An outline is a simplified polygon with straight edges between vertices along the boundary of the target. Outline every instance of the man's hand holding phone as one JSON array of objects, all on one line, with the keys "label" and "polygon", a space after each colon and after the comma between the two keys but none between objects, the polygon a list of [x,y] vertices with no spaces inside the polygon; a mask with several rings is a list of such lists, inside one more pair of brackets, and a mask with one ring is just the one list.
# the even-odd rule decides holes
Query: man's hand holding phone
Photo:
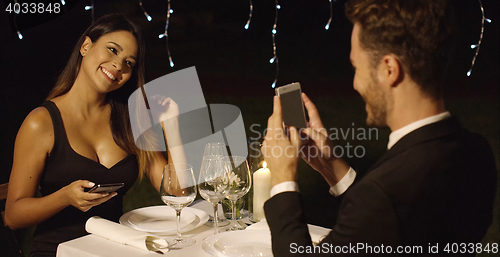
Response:
[{"label": "man's hand holding phone", "polygon": [[299,159],[300,158],[298,152],[301,146],[300,136],[298,130],[293,126],[289,128],[290,137],[287,137],[283,128],[282,108],[281,104],[280,97],[274,95],[273,108],[273,114],[269,117],[267,130],[265,138],[262,144],[262,153],[267,163],[268,167],[271,171],[271,186],[274,186],[280,183],[290,181],[296,181],[297,167]]},{"label": "man's hand holding phone", "polygon": [[298,82],[279,87],[275,89],[277,95],[280,99],[280,104],[282,112],[283,128],[286,128],[290,126],[296,127],[298,130],[307,128],[307,124],[305,114],[303,102],[301,96],[301,88]]},{"label": "man's hand holding phone", "polygon": [[[328,136],[327,130],[325,129],[320,117],[318,111],[312,101],[308,98],[306,94],[301,92],[300,83],[293,83],[276,88],[276,94],[279,98],[283,121],[283,128],[286,134],[289,127],[292,126],[298,129],[301,137],[304,141],[300,153],[301,157],[312,167],[324,176],[328,176],[328,174],[333,174],[333,170],[331,163],[334,157],[333,152],[333,146]],[[309,126],[307,126],[307,122],[305,118],[304,106],[305,106],[309,117]]]},{"label": "man's hand holding phone", "polygon": [[301,131],[309,139],[305,141],[303,146],[302,157],[308,164],[322,175],[331,187],[343,178],[348,171],[350,167],[347,163],[340,158],[337,158],[334,154],[333,149],[333,145],[329,138],[328,132],[322,122],[317,109],[313,102],[308,97],[305,93],[302,93],[302,99],[306,108],[309,118],[309,127]]},{"label": "man's hand holding phone", "polygon": [[[333,145],[329,138],[328,132],[325,128],[322,122],[316,107],[306,94],[301,92],[300,83],[293,83],[288,85],[277,88],[273,106],[273,114],[268,121],[268,127],[265,140],[263,143],[263,154],[272,173],[273,171],[271,162],[276,162],[276,169],[283,170],[282,174],[283,178],[274,178],[281,181],[281,182],[295,180],[298,161],[293,160],[299,155],[313,168],[321,174],[327,181],[332,186],[342,179],[348,171],[350,167],[346,162],[334,155],[333,149]],[[309,117],[309,124],[305,118],[304,105]],[[287,157],[275,156],[280,152]],[[290,174],[294,176],[285,176],[285,174]],[[277,126],[277,122],[281,124],[281,126]],[[271,184],[275,185],[274,180]],[[276,176],[272,175],[272,179]],[[289,134],[287,131],[290,128]]]}]

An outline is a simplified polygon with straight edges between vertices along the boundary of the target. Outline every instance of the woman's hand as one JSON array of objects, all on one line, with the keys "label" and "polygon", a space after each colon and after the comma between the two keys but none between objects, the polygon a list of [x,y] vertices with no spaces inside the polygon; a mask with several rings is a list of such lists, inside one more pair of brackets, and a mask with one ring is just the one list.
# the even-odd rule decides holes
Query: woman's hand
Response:
[{"label": "woman's hand", "polygon": [[110,193],[88,193],[84,191],[84,188],[89,188],[94,186],[94,183],[86,180],[78,180],[63,188],[66,197],[69,205],[71,205],[84,212],[88,211],[90,209],[95,206],[99,205],[107,201],[118,194],[116,192]]},{"label": "woman's hand", "polygon": [[155,95],[151,97],[149,102],[150,104],[151,111],[154,119],[161,122],[169,120],[172,118],[175,118],[179,116],[179,108],[176,102],[169,97],[167,97],[160,95]]}]

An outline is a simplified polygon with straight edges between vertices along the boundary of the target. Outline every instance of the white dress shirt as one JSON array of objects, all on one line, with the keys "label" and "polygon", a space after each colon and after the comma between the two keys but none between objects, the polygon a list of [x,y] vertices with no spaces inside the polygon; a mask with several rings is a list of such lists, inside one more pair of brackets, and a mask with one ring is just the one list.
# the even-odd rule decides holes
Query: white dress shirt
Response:
[{"label": "white dress shirt", "polygon": [[[392,132],[389,136],[388,149],[392,148],[398,141],[406,135],[415,130],[426,125],[440,121],[445,119],[451,117],[451,114],[447,111],[437,115],[422,119],[405,126],[397,130]],[[344,193],[350,186],[354,182],[356,175],[356,171],[351,167],[345,176],[335,185],[331,186],[329,192],[334,196],[338,196]],[[270,196],[272,197],[278,193],[287,192],[299,192],[298,185],[295,181],[287,181],[276,185],[271,189]]]},{"label": "white dress shirt", "polygon": [[446,111],[437,115],[422,119],[405,126],[397,130],[392,132],[389,136],[389,140],[387,148],[390,149],[403,137],[413,131],[417,129],[426,125],[440,121],[445,119],[451,117],[450,113]]}]

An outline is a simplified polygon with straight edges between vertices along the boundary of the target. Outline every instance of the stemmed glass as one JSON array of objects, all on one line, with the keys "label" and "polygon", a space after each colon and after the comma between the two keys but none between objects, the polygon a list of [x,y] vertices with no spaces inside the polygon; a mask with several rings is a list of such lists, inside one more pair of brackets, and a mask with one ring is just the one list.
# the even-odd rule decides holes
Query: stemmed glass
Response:
[{"label": "stemmed glass", "polygon": [[[222,158],[223,158],[228,156],[226,146],[224,143],[220,142],[210,142],[205,145],[204,153],[203,156],[216,156]],[[205,225],[210,226],[225,226],[229,224],[229,222],[225,219],[224,215],[220,216],[218,215],[219,217],[216,225],[212,216],[210,219]],[[218,207],[224,197],[217,202],[212,202],[217,204],[214,206],[214,208]],[[216,211],[214,211],[214,215],[216,215]],[[223,169],[222,165],[220,169]]]},{"label": "stemmed glass", "polygon": [[225,231],[232,231],[245,229],[236,222],[236,201],[242,197],[247,194],[251,187],[252,182],[251,173],[246,158],[242,156],[229,156],[224,159],[224,168],[227,170],[229,179],[229,192],[226,197],[228,199],[231,201],[232,215],[231,226]]},{"label": "stemmed glass", "polygon": [[209,155],[211,155],[223,157],[227,157],[227,151],[226,146],[224,143],[220,142],[210,142],[205,145],[204,154],[204,156]]},{"label": "stemmed glass", "polygon": [[218,202],[225,198],[229,191],[228,190],[229,188],[227,172],[224,168],[224,162],[222,157],[217,155],[207,155],[203,157],[200,171],[198,184],[199,190],[200,195],[206,200],[213,204],[214,212],[214,218],[213,218],[215,230],[214,229],[214,234],[218,234]]},{"label": "stemmed glass", "polygon": [[180,230],[180,220],[181,210],[192,203],[196,199],[197,189],[193,173],[192,166],[188,164],[173,163],[175,164],[168,164],[164,167],[160,190],[161,200],[167,205],[172,207],[176,212],[177,233],[177,237],[172,244],[170,244],[169,248],[174,249],[178,249],[193,245],[196,241],[190,238],[182,238]]}]

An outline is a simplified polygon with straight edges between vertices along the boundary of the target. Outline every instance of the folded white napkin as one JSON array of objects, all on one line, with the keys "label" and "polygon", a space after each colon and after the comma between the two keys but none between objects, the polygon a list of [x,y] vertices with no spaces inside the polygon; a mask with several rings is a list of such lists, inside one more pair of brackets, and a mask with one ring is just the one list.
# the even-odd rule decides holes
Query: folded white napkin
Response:
[{"label": "folded white napkin", "polygon": [[87,232],[123,244],[132,246],[142,250],[158,252],[168,252],[168,243],[163,239],[155,235],[135,230],[131,228],[102,218],[97,216],[94,216],[87,220],[85,227]]},{"label": "folded white napkin", "polygon": [[[318,244],[324,237],[330,233],[331,229],[329,229],[309,224],[307,224],[309,232],[311,239],[314,244]],[[260,230],[269,231],[270,229],[269,227],[266,219],[262,219],[261,221],[251,225],[246,228],[246,230]]]}]

